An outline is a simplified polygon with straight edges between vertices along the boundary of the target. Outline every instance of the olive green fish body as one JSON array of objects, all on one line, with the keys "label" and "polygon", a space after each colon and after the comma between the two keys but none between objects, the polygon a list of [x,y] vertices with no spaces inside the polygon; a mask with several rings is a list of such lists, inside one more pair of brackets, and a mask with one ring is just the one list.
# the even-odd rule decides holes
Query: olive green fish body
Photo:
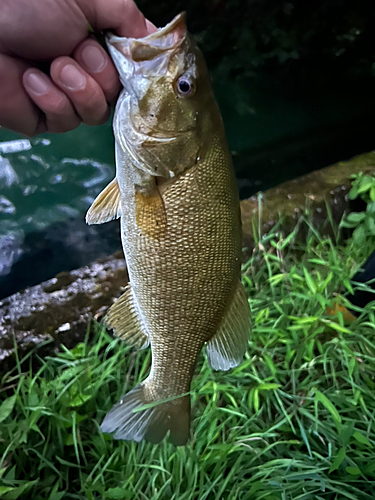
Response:
[{"label": "olive green fish body", "polygon": [[143,315],[143,319],[151,341],[153,360],[152,383],[162,397],[178,395],[188,391],[197,356],[205,343],[213,336],[224,313],[239,277],[241,244],[240,237],[240,219],[236,188],[229,156],[222,139],[217,138],[217,143],[204,161],[198,163],[191,169],[160,189],[167,220],[165,231],[156,237],[147,234],[147,226],[142,228],[137,225],[134,186],[129,186],[123,198],[123,209],[126,216],[122,217],[123,244],[133,293]]},{"label": "olive green fish body", "polygon": [[[118,38],[111,42],[126,59],[117,64],[125,89],[119,99],[114,120],[117,171],[116,178],[96,200],[87,217],[88,223],[99,223],[121,216],[122,241],[130,278],[126,292],[110,309],[105,323],[121,338],[138,348],[152,345],[152,366],[148,378],[124,397],[107,415],[102,425],[104,432],[114,432],[117,438],[139,440],[144,438],[158,443],[169,429],[174,444],[185,444],[189,436],[190,418],[190,399],[188,393],[199,353],[206,342],[209,362],[213,368],[226,370],[240,363],[247,346],[250,323],[249,308],[240,280],[241,228],[239,204],[233,169],[220,114],[214,99],[202,56],[187,35],[182,15],[178,17],[157,34],[138,41],[120,43]],[[190,84],[194,91],[185,96]],[[126,66],[130,60],[135,66]]]}]

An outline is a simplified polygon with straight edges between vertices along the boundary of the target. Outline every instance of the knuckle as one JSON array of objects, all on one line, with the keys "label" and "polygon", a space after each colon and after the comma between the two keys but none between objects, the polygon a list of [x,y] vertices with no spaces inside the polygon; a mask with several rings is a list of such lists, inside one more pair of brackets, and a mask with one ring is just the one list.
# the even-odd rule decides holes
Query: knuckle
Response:
[{"label": "knuckle", "polygon": [[62,64],[63,65],[64,65],[70,62],[70,58],[66,56],[59,56],[53,60],[51,64],[50,69],[51,78],[54,80],[54,79],[58,78],[58,74]]},{"label": "knuckle", "polygon": [[80,122],[81,121],[77,120],[78,123],[64,123],[48,122],[47,126],[48,130],[48,132],[55,133],[64,133],[73,130],[79,126]]},{"label": "knuckle", "polygon": [[98,122],[97,125],[101,125],[105,123],[108,119],[110,115],[110,111],[108,107],[106,111],[106,112]]},{"label": "knuckle", "polygon": [[60,133],[67,132],[76,128],[80,125],[81,121],[79,117],[75,113],[71,113],[73,114],[67,118],[61,117],[47,116],[47,128],[49,132],[56,133]]},{"label": "knuckle", "polygon": [[92,114],[91,116],[87,115],[84,117],[82,121],[87,125],[100,125],[104,124],[107,120],[109,116],[109,113],[106,112],[105,114],[93,116]]},{"label": "knuckle", "polygon": [[108,112],[108,106],[102,91],[98,89],[98,90],[92,92],[91,95],[87,95],[84,101],[76,104],[76,108],[79,114],[83,118],[84,123],[91,124],[97,124],[104,119]]},{"label": "knuckle", "polygon": [[121,85],[119,80],[117,74],[112,75],[103,84],[103,89],[106,95],[108,101],[111,103],[116,100],[121,88]]},{"label": "knuckle", "polygon": [[50,114],[52,114],[62,116],[66,116],[73,115],[74,113],[72,108],[66,96],[58,96],[58,97],[54,99],[51,105],[49,110]]}]

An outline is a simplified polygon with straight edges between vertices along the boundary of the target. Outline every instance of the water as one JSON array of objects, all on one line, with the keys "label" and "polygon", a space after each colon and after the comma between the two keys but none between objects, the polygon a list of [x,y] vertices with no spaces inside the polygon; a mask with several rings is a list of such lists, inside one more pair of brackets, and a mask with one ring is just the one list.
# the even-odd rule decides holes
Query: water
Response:
[{"label": "water", "polygon": [[70,269],[82,265],[119,247],[118,233],[114,227],[104,242],[99,235],[104,233],[102,229],[86,228],[83,220],[84,214],[98,193],[114,176],[113,151],[113,140],[110,122],[100,127],[94,128],[83,126],[76,130],[62,135],[45,135],[41,137],[29,139],[21,138],[16,134],[4,130],[0,130],[0,296],[4,296],[30,284],[34,284],[55,274],[61,270]]},{"label": "water", "polygon": [[91,128],[83,126],[78,130],[62,135],[46,135],[28,140],[19,138],[16,134],[1,130],[0,135],[0,236],[20,231],[24,234],[45,228],[51,224],[72,217],[77,217],[84,212],[99,190],[112,178],[114,173],[113,160],[113,142],[110,124],[98,128]]},{"label": "water", "polygon": [[[84,214],[96,196],[114,176],[114,147],[111,122],[99,127],[89,127],[81,125],[78,129],[62,135],[44,135],[38,138],[26,139],[14,133],[0,129],[0,298],[51,277],[60,271],[73,269],[120,248],[118,222],[89,227],[84,224]],[[373,110],[371,89],[361,86],[356,80],[338,88],[335,82],[328,81],[324,88],[316,88],[313,82],[296,91],[282,85],[272,76],[260,73],[254,77],[228,78],[221,66],[212,70],[214,88],[222,113],[239,181],[240,194],[242,198],[288,179],[372,148]]]}]

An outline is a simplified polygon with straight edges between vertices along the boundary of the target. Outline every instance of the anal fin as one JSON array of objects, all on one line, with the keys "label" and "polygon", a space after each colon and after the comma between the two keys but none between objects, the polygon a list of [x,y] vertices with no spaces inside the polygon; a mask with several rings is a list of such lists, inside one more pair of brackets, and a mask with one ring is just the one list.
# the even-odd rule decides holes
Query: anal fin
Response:
[{"label": "anal fin", "polygon": [[119,218],[121,215],[121,196],[116,176],[97,197],[92,204],[86,215],[86,223],[90,225],[95,224],[100,224]]},{"label": "anal fin", "polygon": [[138,349],[146,348],[149,344],[149,338],[145,327],[140,318],[133,296],[130,283],[128,284],[122,296],[112,305],[104,319],[104,322],[106,326],[114,330],[114,334],[128,344]]},{"label": "anal fin", "polygon": [[207,355],[210,366],[215,370],[221,370],[225,371],[240,364],[248,347],[248,343],[251,326],[250,310],[245,291],[241,282],[238,281],[231,303],[225,314],[217,331],[207,344]]}]

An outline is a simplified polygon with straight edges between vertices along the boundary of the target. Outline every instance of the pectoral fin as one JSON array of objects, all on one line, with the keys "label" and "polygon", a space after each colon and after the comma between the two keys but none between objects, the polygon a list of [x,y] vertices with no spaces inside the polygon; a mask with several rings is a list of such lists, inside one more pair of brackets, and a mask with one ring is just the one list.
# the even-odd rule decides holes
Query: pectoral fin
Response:
[{"label": "pectoral fin", "polygon": [[115,177],[97,197],[86,214],[86,223],[90,225],[95,224],[100,224],[119,218],[121,215],[121,198],[118,183]]},{"label": "pectoral fin", "polygon": [[154,184],[153,188],[146,191],[135,190],[135,205],[136,223],[143,233],[152,238],[157,238],[166,232],[167,218],[164,203],[154,180],[153,179]]},{"label": "pectoral fin", "polygon": [[225,371],[240,364],[247,349],[251,325],[250,310],[245,291],[240,281],[239,281],[234,294],[231,304],[224,317],[217,331],[207,344],[207,355],[210,366],[215,370],[221,370]]},{"label": "pectoral fin", "polygon": [[128,344],[138,349],[142,349],[147,347],[149,343],[148,335],[145,327],[141,320],[132,292],[130,283],[128,284],[124,293],[112,306],[104,319],[104,323],[110,328],[114,330],[114,334],[123,340]]}]

